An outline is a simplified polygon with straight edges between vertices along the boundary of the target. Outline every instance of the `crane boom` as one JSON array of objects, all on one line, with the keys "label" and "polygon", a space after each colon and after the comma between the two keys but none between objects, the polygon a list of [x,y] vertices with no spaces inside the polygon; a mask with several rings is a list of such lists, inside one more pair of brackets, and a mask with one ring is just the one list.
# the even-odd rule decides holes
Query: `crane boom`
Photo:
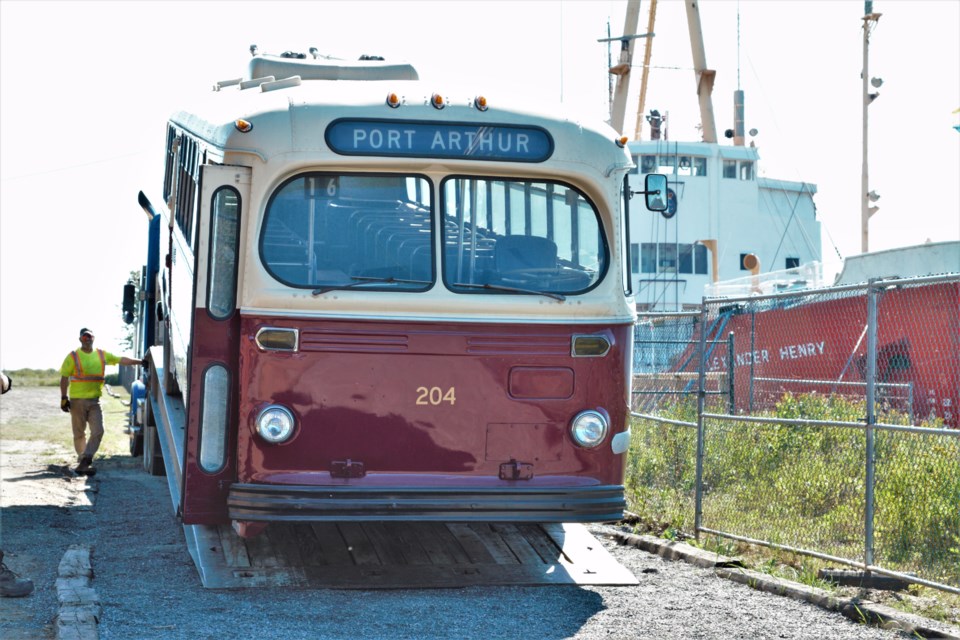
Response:
[{"label": "crane boom", "polygon": [[717,132],[712,103],[712,91],[715,79],[716,71],[707,68],[706,58],[698,4],[698,0],[686,0],[685,5],[694,67],[696,78],[701,117],[701,121],[703,142],[712,143],[717,143]]},{"label": "crane boom", "polygon": [[611,126],[622,135],[627,102],[634,41],[637,37],[630,35],[636,33],[639,15],[639,0],[630,0],[627,6],[619,64],[610,69],[610,73],[618,75],[611,112]]},{"label": "crane boom", "polygon": [[[635,128],[634,140],[641,140],[641,134],[642,120],[644,112],[647,86],[648,87],[649,69],[652,51],[652,44],[653,38],[650,37],[646,40],[640,93]],[[648,34],[653,34],[656,12],[657,0],[651,0],[650,5],[647,30]]]}]

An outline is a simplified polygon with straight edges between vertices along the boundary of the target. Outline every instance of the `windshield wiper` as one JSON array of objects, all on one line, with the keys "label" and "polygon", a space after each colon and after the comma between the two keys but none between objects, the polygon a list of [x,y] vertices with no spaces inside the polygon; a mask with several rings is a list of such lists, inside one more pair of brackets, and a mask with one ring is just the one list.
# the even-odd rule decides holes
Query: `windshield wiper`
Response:
[{"label": "windshield wiper", "polygon": [[542,295],[560,301],[565,301],[567,297],[562,294],[551,292],[520,288],[494,284],[486,283],[482,284],[464,283],[454,283],[452,287],[458,287],[493,290],[538,295]]},{"label": "windshield wiper", "polygon": [[364,284],[377,283],[390,284],[394,283],[409,284],[419,284],[428,285],[433,284],[431,281],[386,277],[350,276],[355,282],[342,285],[331,285],[320,287],[312,291],[312,295],[316,296],[334,290],[338,290],[352,288]]}]

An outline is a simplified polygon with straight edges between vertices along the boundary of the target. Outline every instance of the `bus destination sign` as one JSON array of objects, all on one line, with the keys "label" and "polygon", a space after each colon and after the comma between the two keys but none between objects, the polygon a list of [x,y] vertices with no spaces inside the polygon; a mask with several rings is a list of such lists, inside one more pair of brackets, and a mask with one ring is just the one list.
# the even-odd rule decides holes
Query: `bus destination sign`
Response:
[{"label": "bus destination sign", "polygon": [[343,155],[358,155],[531,162],[543,162],[553,154],[553,141],[549,134],[542,128],[507,125],[481,125],[466,123],[437,123],[433,122],[356,119],[339,119],[328,125],[325,136],[327,144],[337,153]]}]

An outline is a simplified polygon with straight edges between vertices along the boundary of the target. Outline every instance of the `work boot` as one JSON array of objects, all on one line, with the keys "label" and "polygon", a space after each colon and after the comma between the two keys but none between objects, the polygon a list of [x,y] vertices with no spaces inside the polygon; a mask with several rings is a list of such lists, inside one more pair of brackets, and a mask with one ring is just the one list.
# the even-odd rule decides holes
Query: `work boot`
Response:
[{"label": "work boot", "polygon": [[3,554],[4,553],[0,552],[0,596],[5,597],[21,597],[29,595],[33,591],[34,587],[32,580],[20,578],[2,562]]},{"label": "work boot", "polygon": [[78,465],[75,469],[75,472],[79,475],[87,475],[90,468],[92,464],[92,456],[88,456],[84,455],[86,456],[82,456]]}]

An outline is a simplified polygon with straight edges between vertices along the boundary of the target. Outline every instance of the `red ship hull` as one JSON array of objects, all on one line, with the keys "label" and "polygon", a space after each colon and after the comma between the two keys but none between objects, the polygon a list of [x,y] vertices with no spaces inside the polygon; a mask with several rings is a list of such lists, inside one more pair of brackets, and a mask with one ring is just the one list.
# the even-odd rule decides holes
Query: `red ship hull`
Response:
[{"label": "red ship hull", "polygon": [[[713,347],[707,358],[706,371],[724,373],[734,372],[734,403],[738,414],[767,407],[785,393],[835,393],[864,398],[868,348],[866,295],[856,295],[762,310],[728,309],[729,319],[714,330],[713,340],[725,340],[733,332],[734,352],[732,364],[725,348]],[[877,398],[888,408],[911,416],[913,423],[957,428],[960,397],[960,283],[948,283],[888,289],[878,293],[876,365]]]}]

